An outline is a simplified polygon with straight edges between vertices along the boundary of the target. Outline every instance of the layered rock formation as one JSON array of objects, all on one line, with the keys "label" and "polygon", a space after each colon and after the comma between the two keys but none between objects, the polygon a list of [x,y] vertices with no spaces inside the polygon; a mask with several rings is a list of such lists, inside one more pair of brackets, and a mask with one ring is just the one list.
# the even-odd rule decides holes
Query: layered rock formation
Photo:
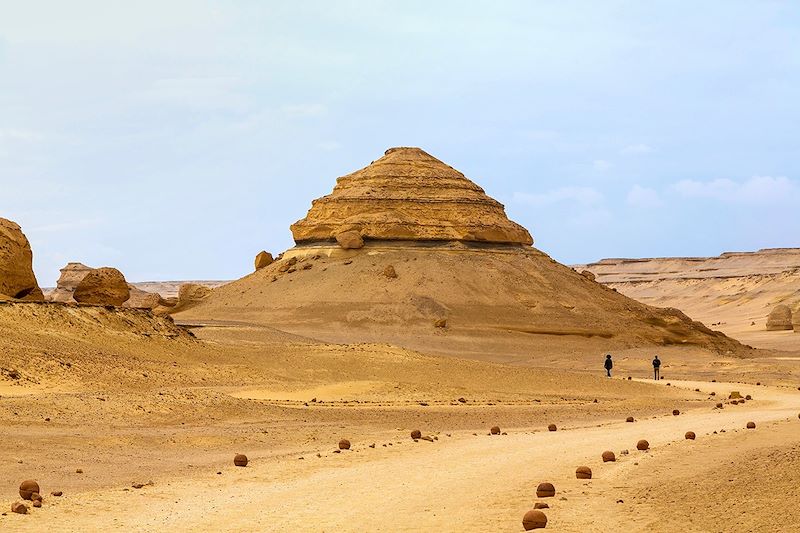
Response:
[{"label": "layered rock formation", "polygon": [[109,267],[102,267],[91,271],[84,276],[75,289],[72,297],[79,303],[120,306],[130,298],[130,289],[123,275],[119,270]]},{"label": "layered rock formation", "polygon": [[[365,168],[339,178],[332,194],[315,200],[306,217],[290,226],[296,244],[336,240],[341,233],[354,232],[366,240],[459,241],[529,245],[534,242],[527,230],[507,218],[503,205],[486,195],[484,190],[468,179],[461,173],[418,148],[399,147],[387,150],[385,155]],[[360,248],[358,239],[352,235],[339,243],[346,248]]]},{"label": "layered rock formation", "polygon": [[40,301],[44,299],[42,292],[39,287],[32,268],[32,262],[33,256],[29,241],[23,233],[19,225],[7,219],[0,218],[0,294],[7,297],[27,300]]},{"label": "layered rock formation", "polygon": [[741,344],[694,321],[675,309],[655,309],[626,297],[557,262],[532,247],[529,232],[506,218],[502,206],[455,170],[416,148],[393,149],[367,168],[339,179],[332,194],[314,202],[306,218],[291,226],[297,246],[283,253],[277,261],[239,280],[218,288],[189,308],[176,309],[175,320],[189,324],[219,321],[265,325],[309,337],[335,342],[389,342],[412,348],[465,355],[493,350],[505,357],[528,357],[537,352],[555,353],[594,350],[602,354],[613,348],[677,345],[728,353],[748,352]]},{"label": "layered rock formation", "polygon": [[786,305],[781,304],[774,307],[770,313],[769,313],[766,325],[768,331],[793,330],[792,319],[792,310]]}]

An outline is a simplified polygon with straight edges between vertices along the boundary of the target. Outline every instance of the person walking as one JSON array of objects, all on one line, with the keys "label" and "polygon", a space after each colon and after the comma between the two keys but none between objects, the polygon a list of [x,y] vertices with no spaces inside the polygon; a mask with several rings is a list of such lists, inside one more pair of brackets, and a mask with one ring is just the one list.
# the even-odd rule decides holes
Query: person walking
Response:
[{"label": "person walking", "polygon": [[612,355],[608,354],[607,353],[606,358],[604,364],[604,368],[606,369],[607,373],[607,377],[611,378],[611,370],[613,367]]},{"label": "person walking", "polygon": [[654,373],[654,379],[659,381],[660,377],[660,371],[661,361],[657,355],[656,355],[652,362]]}]

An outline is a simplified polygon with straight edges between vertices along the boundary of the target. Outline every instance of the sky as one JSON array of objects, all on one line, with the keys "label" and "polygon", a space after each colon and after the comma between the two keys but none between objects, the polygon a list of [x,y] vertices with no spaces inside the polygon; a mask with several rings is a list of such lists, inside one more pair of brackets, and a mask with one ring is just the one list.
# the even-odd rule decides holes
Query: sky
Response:
[{"label": "sky", "polygon": [[566,264],[584,263],[607,257],[697,256],[800,244],[800,3],[762,1],[338,1],[70,0],[0,0],[0,216],[19,222],[31,242],[39,284],[52,287],[67,261],[120,268],[129,281],[238,278],[252,270],[253,257],[262,249],[277,253],[293,245],[288,225],[305,216],[312,200],[331,191],[337,177],[365,166],[392,146],[418,146],[459,170],[504,204],[509,217],[529,229],[537,247]]}]

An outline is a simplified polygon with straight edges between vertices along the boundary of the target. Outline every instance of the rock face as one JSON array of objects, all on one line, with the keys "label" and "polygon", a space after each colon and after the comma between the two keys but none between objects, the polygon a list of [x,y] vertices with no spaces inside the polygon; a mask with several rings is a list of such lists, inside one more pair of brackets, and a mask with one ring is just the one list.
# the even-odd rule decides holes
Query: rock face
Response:
[{"label": "rock face", "polygon": [[418,148],[401,147],[388,149],[384,156],[363,169],[339,178],[332,194],[314,201],[306,217],[290,227],[297,244],[318,241],[331,241],[345,232],[355,231],[365,240],[458,241],[528,245],[534,242],[526,229],[508,219],[502,204],[486,195],[482,189],[459,172]]},{"label": "rock face", "polygon": [[187,283],[180,286],[178,296],[178,302],[175,308],[186,308],[194,305],[208,297],[211,293],[211,289],[204,285],[193,283]]},{"label": "rock face", "polygon": [[19,225],[7,219],[0,218],[0,294],[13,298],[40,301],[44,299],[42,292],[37,283],[32,267],[33,254],[29,242],[23,233]]},{"label": "rock face", "polygon": [[774,307],[768,316],[766,327],[767,331],[789,330],[793,330],[792,319],[792,310],[786,305],[781,304]]},{"label": "rock face", "polygon": [[109,267],[102,267],[89,272],[78,284],[73,294],[73,298],[78,302],[99,305],[107,305],[120,306],[130,298],[130,289],[123,275],[119,270]]},{"label": "rock face", "polygon": [[78,285],[83,279],[93,268],[78,262],[70,262],[64,267],[60,269],[61,274],[57,282],[57,287],[50,295],[50,300],[60,302],[69,302],[73,301],[73,294]]},{"label": "rock face", "polygon": [[335,238],[340,247],[344,249],[358,249],[363,248],[364,244],[363,239],[358,231],[351,230],[342,232],[335,235]]},{"label": "rock face", "polygon": [[274,262],[274,259],[271,253],[265,251],[261,251],[256,255],[254,262],[254,266],[256,271],[268,266]]}]

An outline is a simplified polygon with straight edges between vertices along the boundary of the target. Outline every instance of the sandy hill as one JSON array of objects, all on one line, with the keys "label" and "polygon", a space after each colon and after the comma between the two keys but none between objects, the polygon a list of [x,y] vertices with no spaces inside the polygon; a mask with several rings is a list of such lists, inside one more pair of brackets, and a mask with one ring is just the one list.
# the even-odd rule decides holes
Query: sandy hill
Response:
[{"label": "sandy hill", "polygon": [[766,332],[767,316],[774,307],[782,303],[800,311],[800,248],[780,248],[748,252],[725,253],[717,257],[702,257],[635,259],[605,259],[576,269],[586,268],[595,274],[597,281],[639,301],[653,305],[678,308],[694,319],[704,322],[748,344],[768,348],[800,350],[800,335],[793,335],[791,331]]},{"label": "sandy hill", "polygon": [[[521,355],[545,352],[569,352],[639,346],[687,345],[724,353],[745,352],[739,343],[692,321],[676,310],[656,309],[633,300],[579,274],[532,247],[529,232],[506,218],[503,207],[459,172],[417,148],[395,148],[364,169],[340,178],[332,194],[314,202],[306,218],[291,226],[297,245],[268,267],[214,290],[201,304],[175,315],[177,322],[200,324],[218,323],[266,324],[294,333],[331,341],[387,341],[411,347],[472,356],[490,351]],[[355,233],[355,244],[346,239],[341,236]]]}]

